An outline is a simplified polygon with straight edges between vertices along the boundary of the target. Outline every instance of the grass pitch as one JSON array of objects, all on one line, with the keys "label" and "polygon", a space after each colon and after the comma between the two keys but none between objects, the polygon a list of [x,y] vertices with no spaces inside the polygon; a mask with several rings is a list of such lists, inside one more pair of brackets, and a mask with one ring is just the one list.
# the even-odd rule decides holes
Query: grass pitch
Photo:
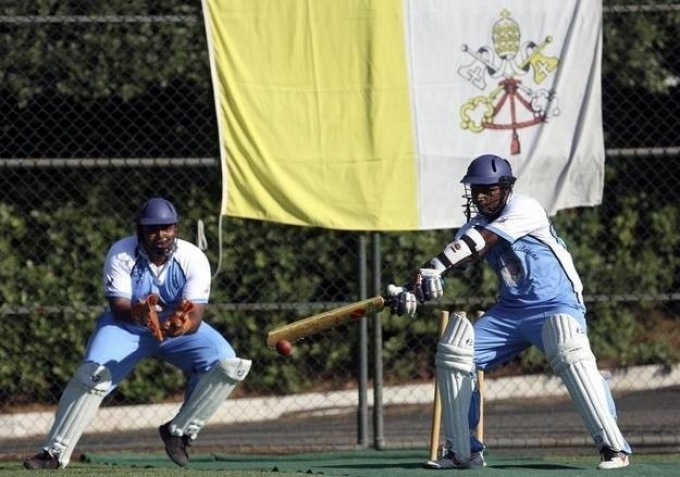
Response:
[{"label": "grass pitch", "polygon": [[[427,451],[410,449],[402,451],[394,450],[385,451],[365,450],[349,452],[297,454],[293,455],[254,455],[204,454],[193,456],[190,467],[185,469],[174,466],[164,454],[128,453],[106,453],[85,455],[87,461],[73,463],[59,473],[66,476],[153,477],[287,477],[298,476],[302,473],[321,475],[325,477],[415,477],[439,475],[436,471],[423,468]],[[455,470],[456,476],[481,476],[480,472],[490,476],[499,475],[506,477],[572,477],[603,476],[602,471],[595,469],[597,461],[595,456],[554,456],[535,458],[491,455],[487,459],[487,467],[483,469]],[[656,455],[634,455],[630,467],[613,471],[616,477],[668,477],[678,475],[680,456],[676,454]],[[0,477],[25,477],[31,473],[23,468],[21,462],[0,462]]]}]

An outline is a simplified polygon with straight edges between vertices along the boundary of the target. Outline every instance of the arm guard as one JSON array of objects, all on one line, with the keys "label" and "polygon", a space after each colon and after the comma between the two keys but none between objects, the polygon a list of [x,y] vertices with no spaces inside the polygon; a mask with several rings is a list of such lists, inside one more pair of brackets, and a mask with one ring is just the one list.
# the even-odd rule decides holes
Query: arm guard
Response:
[{"label": "arm guard", "polygon": [[469,258],[477,258],[486,245],[484,238],[478,230],[474,228],[470,228],[458,239],[448,244],[445,249],[430,261],[430,266],[435,269],[443,273],[451,268],[460,264]]}]

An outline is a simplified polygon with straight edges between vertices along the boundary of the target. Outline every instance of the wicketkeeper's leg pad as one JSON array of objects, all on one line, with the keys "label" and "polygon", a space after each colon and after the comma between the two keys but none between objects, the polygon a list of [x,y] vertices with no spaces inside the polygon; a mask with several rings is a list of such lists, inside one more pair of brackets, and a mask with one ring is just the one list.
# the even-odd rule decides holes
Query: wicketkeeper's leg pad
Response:
[{"label": "wicketkeeper's leg pad", "polygon": [[211,370],[200,377],[195,388],[177,415],[171,422],[169,428],[171,434],[178,436],[187,435],[194,440],[200,430],[219,407],[229,396],[239,382],[244,380],[250,370],[252,361],[238,358],[227,358],[214,366]]},{"label": "wicketkeeper's leg pad", "polygon": [[565,314],[557,314],[548,318],[542,328],[542,340],[547,358],[554,371],[563,381],[585,425],[598,447],[608,446],[613,450],[630,452],[630,448],[621,433],[615,418],[609,408],[609,402],[603,377],[597,368],[595,356],[592,352],[586,332],[572,316]]},{"label": "wicketkeeper's leg pad", "polygon": [[62,394],[52,427],[48,435],[47,442],[43,448],[57,457],[61,467],[66,467],[70,460],[72,452],[85,429],[95,416],[100,405],[110,388],[112,383],[111,374],[107,367],[93,362],[86,362],[78,368]]},{"label": "wicketkeeper's leg pad", "polygon": [[469,320],[456,314],[452,314],[445,330],[439,342],[435,359],[438,385],[439,385],[442,404],[443,425],[447,448],[455,453],[461,463],[469,462],[471,451],[470,445],[469,410],[474,384],[472,377],[472,372],[474,368],[473,354],[474,346],[474,330]]}]

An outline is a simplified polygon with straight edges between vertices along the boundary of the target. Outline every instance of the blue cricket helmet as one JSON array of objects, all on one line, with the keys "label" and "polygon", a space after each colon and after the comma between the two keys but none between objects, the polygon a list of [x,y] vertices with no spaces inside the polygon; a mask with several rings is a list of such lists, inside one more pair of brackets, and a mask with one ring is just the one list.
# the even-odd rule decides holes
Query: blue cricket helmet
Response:
[{"label": "blue cricket helmet", "polygon": [[510,164],[507,160],[498,156],[491,154],[485,154],[474,159],[470,164],[466,174],[461,181],[461,183],[473,185],[484,185],[499,184],[507,186],[513,185],[516,179],[512,172]]},{"label": "blue cricket helmet", "polygon": [[139,210],[135,217],[136,224],[140,226],[169,225],[175,224],[179,221],[179,217],[173,204],[169,201],[161,197],[155,197],[146,201]]}]

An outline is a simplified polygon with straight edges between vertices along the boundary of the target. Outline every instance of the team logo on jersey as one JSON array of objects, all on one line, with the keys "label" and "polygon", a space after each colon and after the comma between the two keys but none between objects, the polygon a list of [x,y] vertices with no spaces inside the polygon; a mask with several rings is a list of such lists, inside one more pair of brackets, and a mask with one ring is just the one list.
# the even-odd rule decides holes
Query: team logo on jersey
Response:
[{"label": "team logo on jersey", "polygon": [[[521,148],[518,130],[544,123],[549,116],[556,116],[560,114],[554,89],[541,86],[548,78],[554,74],[559,64],[559,57],[548,56],[546,52],[554,38],[546,36],[538,43],[531,41],[521,42],[521,28],[506,8],[500,12],[500,19],[492,25],[491,34],[493,46],[482,46],[474,50],[466,44],[461,45],[463,50],[473,61],[458,68],[457,73],[485,94],[469,98],[461,107],[460,114],[462,127],[474,133],[481,133],[486,130],[511,131],[510,154],[515,155],[521,153]],[[491,79],[494,83],[487,84],[487,79]]]}]

